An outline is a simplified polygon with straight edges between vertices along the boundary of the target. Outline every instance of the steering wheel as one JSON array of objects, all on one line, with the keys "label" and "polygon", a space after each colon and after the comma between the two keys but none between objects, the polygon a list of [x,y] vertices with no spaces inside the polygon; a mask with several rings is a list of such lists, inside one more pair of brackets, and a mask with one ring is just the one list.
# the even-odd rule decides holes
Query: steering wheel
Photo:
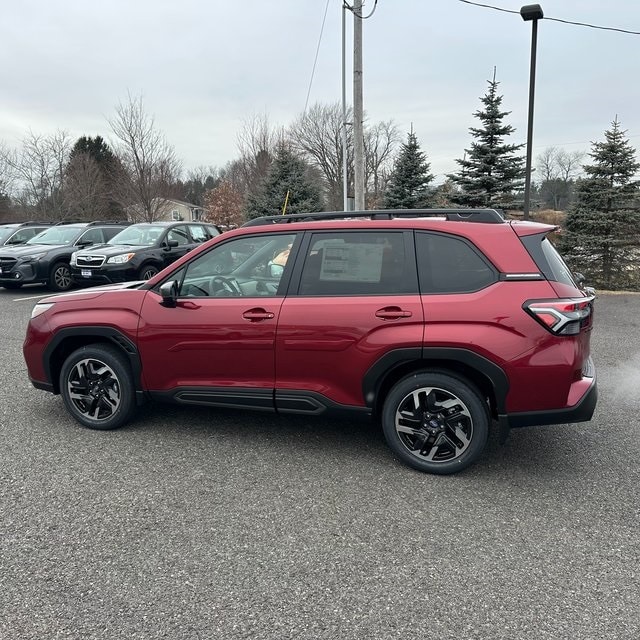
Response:
[{"label": "steering wheel", "polygon": [[216,275],[211,279],[212,283],[220,284],[222,288],[228,295],[233,296],[241,296],[242,293],[237,284],[236,281],[231,278],[227,278],[222,276]]}]

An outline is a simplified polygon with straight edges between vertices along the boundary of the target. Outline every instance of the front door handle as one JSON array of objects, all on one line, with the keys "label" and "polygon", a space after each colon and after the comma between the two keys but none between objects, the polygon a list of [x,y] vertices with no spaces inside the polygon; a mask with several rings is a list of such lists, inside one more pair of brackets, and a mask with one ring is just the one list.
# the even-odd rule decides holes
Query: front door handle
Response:
[{"label": "front door handle", "polygon": [[243,318],[251,322],[256,322],[260,321],[274,318],[275,314],[267,311],[262,308],[253,308],[246,311],[242,314]]},{"label": "front door handle", "polygon": [[404,310],[398,307],[386,307],[381,309],[380,309],[375,312],[376,317],[380,318],[384,320],[393,320],[403,318],[407,318],[412,316],[412,312]]}]

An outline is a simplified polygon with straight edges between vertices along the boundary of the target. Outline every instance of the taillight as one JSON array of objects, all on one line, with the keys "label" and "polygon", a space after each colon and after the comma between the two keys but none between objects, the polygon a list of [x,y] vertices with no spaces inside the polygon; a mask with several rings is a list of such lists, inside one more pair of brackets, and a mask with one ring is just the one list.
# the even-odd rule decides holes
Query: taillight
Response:
[{"label": "taillight", "polygon": [[558,335],[576,335],[583,329],[591,325],[594,295],[587,298],[528,301],[522,307],[543,326],[551,332]]}]

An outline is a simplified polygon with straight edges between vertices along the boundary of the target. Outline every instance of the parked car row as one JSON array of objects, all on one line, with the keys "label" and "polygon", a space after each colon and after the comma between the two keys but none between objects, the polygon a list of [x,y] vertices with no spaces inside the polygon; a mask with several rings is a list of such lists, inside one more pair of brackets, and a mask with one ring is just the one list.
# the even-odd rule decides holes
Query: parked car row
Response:
[{"label": "parked car row", "polygon": [[26,284],[36,283],[43,284],[53,291],[66,291],[75,285],[84,286],[148,279],[191,250],[220,233],[215,225],[197,222],[162,222],[131,224],[124,222],[95,222],[61,224],[23,223],[0,225],[0,286],[9,289],[17,289]]}]

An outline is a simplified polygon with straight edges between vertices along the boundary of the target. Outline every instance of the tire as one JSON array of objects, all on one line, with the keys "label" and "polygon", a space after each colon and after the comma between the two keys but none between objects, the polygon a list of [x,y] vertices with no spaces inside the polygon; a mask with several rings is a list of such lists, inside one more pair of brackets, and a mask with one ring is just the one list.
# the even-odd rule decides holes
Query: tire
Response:
[{"label": "tire", "polygon": [[67,410],[80,424],[91,429],[102,430],[115,429],[124,425],[132,418],[136,408],[134,380],[126,358],[115,348],[108,345],[96,344],[79,348],[67,357],[61,369],[60,378],[60,392]]},{"label": "tire", "polygon": [[403,462],[420,471],[436,474],[451,474],[463,470],[475,461],[481,454],[487,441],[490,421],[488,410],[483,398],[474,386],[464,380],[442,372],[428,372],[424,371],[407,376],[394,385],[385,400],[382,413],[382,426],[387,443]]},{"label": "tire", "polygon": [[148,280],[154,276],[159,272],[159,269],[154,266],[150,264],[142,266],[139,271],[139,279],[144,280]]},{"label": "tire", "polygon": [[72,285],[70,266],[63,262],[56,262],[51,269],[47,285],[50,290],[58,292],[62,291],[66,291],[70,289]]},{"label": "tire", "polygon": [[22,287],[22,283],[17,283],[7,282],[2,285],[1,286],[8,290],[16,290],[21,288]]}]

